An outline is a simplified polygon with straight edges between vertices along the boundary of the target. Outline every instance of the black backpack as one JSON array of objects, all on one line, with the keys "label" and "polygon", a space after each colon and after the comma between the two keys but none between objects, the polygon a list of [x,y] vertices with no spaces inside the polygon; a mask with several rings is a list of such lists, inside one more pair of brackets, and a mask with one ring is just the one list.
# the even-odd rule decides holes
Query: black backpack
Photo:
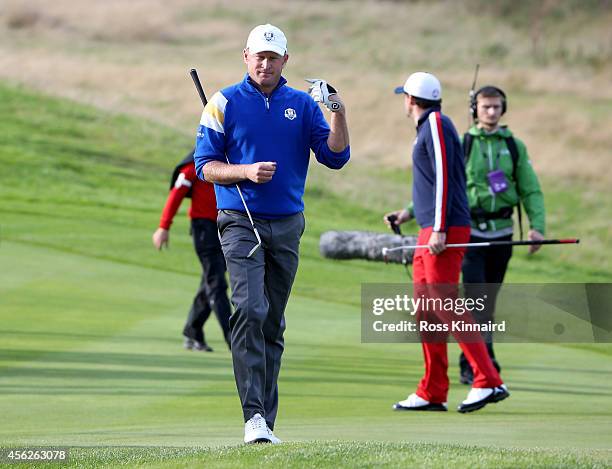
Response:
[{"label": "black backpack", "polygon": [[[517,189],[517,196],[518,194],[518,185],[517,171],[519,156],[518,148],[513,137],[504,137],[505,142],[512,158],[513,166],[513,179]],[[469,160],[474,139],[473,135],[468,132],[463,135],[463,145],[464,161],[466,168]],[[523,240],[522,215],[520,197],[517,205],[518,209],[518,219],[520,234],[520,239]]]},{"label": "black backpack", "polygon": [[[173,188],[182,168],[186,165],[193,162],[195,147],[174,169],[171,177],[170,186],[170,191]],[[186,197],[191,198],[192,196],[192,188],[190,187]]]}]

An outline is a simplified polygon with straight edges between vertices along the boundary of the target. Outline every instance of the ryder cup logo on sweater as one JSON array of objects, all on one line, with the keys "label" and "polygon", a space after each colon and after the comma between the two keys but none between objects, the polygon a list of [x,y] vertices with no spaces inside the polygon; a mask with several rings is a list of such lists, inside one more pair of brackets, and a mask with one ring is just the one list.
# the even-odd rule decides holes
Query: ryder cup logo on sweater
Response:
[{"label": "ryder cup logo on sweater", "polygon": [[295,110],[291,108],[287,108],[285,111],[285,117],[290,120],[294,120],[297,116],[296,112]]}]

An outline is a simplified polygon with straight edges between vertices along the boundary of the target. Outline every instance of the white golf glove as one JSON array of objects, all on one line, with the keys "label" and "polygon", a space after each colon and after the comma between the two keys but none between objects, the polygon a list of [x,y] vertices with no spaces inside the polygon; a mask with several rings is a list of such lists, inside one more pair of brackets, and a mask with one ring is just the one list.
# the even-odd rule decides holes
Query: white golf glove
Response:
[{"label": "white golf glove", "polygon": [[308,92],[315,102],[321,103],[325,105],[329,111],[334,112],[340,111],[342,107],[341,103],[329,100],[330,96],[337,94],[336,89],[324,80],[320,79],[306,79],[311,85]]}]

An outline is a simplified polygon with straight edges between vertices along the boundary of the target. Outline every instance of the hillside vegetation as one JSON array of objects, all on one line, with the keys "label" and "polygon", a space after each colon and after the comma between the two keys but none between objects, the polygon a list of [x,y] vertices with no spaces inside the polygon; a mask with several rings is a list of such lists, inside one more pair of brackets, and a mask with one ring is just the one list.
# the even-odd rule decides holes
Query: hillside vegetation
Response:
[{"label": "hillside vegetation", "polygon": [[[85,103],[117,113],[145,118],[141,128],[130,129],[110,140],[127,137],[135,155],[164,154],[162,159],[147,162],[164,178],[164,169],[190,146],[202,107],[186,72],[197,66],[209,97],[216,89],[239,80],[245,70],[240,56],[247,33],[254,24],[270,21],[287,30],[291,58],[285,72],[292,86],[305,88],[304,77],[323,76],[337,86],[348,104],[353,156],[351,164],[339,175],[314,167],[308,184],[325,189],[326,199],[333,194],[339,205],[349,202],[372,211],[372,226],[379,227],[380,214],[405,204],[410,197],[409,185],[410,143],[414,135],[411,123],[403,116],[402,103],[391,91],[413,70],[424,69],[437,73],[443,81],[445,110],[453,117],[460,132],[467,127],[467,95],[476,62],[482,65],[478,84],[495,83],[509,92],[509,110],[506,121],[527,146],[542,183],[548,208],[549,237],[579,236],[584,242],[579,249],[561,249],[554,255],[578,265],[610,272],[612,228],[610,152],[612,145],[612,15],[610,2],[594,0],[530,1],[398,1],[350,0],[330,2],[269,0],[263,3],[186,0],[84,1],[6,0],[0,4],[0,79]],[[92,177],[86,170],[87,160],[78,162],[60,146],[49,147],[32,133],[39,155],[54,151],[69,171],[74,164],[81,168],[79,184]],[[162,147],[158,136],[141,138],[143,127],[154,128],[150,120],[176,130],[185,138],[173,137]],[[149,185],[141,166],[123,160],[121,172],[129,171],[135,192]],[[112,155],[114,150],[75,146],[81,156],[99,159],[101,151]],[[347,218],[346,227],[364,228],[340,208]],[[530,269],[550,260],[540,256],[529,265]],[[27,175],[29,167],[21,166],[18,170]],[[312,191],[314,200],[322,193]],[[41,115],[55,112],[41,109]],[[533,279],[552,278],[536,275]]]},{"label": "hillside vegetation", "polygon": [[[478,84],[495,83],[509,92],[508,124],[526,142],[539,172],[554,178],[579,179],[606,190],[612,180],[609,166],[612,122],[612,7],[605,0],[519,1],[399,1],[347,0],[334,2],[269,0],[264,2],[205,0],[80,1],[6,0],[0,6],[0,77],[115,111],[146,116],[192,136],[201,107],[186,73],[193,66],[198,67],[208,93],[239,80],[245,70],[240,56],[249,29],[256,24],[269,21],[283,27],[289,38],[290,60],[285,73],[293,86],[305,88],[304,77],[322,76],[337,86],[348,104],[354,160],[367,166],[405,167],[413,130],[402,114],[401,104],[391,92],[411,72],[422,68],[437,73],[443,82],[445,108],[462,131],[467,125],[467,95],[476,62],[482,65]],[[337,185],[339,192],[368,179],[368,169]]]}]

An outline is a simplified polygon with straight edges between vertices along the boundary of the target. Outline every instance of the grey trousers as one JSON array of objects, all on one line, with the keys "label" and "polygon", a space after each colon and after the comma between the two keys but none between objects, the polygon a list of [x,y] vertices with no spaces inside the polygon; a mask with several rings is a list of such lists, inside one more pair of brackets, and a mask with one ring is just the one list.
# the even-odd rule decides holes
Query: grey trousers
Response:
[{"label": "grey trousers", "polygon": [[240,212],[221,210],[217,220],[222,247],[230,277],[234,312],[230,319],[231,335],[231,345],[234,373],[245,422],[258,412],[264,417],[269,427],[273,430],[278,408],[278,390],[277,383],[284,346],[283,334],[285,329],[284,313],[298,265],[299,255],[299,243],[306,223],[302,213],[275,220],[253,218],[262,241],[261,247],[248,259],[247,254],[258,243],[248,217]]}]

